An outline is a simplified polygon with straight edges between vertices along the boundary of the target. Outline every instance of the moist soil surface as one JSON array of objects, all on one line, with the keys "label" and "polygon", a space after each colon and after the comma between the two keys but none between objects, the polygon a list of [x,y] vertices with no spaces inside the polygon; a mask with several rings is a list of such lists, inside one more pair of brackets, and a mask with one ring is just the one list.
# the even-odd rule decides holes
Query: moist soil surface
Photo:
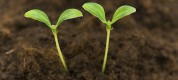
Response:
[{"label": "moist soil surface", "polygon": [[[137,12],[116,22],[113,26],[114,29],[111,32],[109,51],[106,69],[105,74],[101,73],[101,70],[105,47],[106,31],[105,26],[96,18],[87,12],[83,10],[81,6],[86,2],[90,2],[85,0],[49,0],[51,1],[43,0],[0,0],[0,80],[178,80],[178,22],[178,11],[176,10],[178,6],[178,0],[112,0],[114,1],[106,0],[89,0],[91,1],[99,3],[105,8],[107,18],[111,19],[114,12],[119,6],[126,4],[133,6],[137,8]],[[63,11],[69,8],[76,8],[82,11],[85,17],[66,21],[61,24],[58,28],[58,35],[60,46],[66,61],[69,71],[70,72],[65,72],[63,67],[58,56],[53,36],[49,28],[45,25],[39,22],[30,19],[24,18],[24,13],[29,10],[35,8],[45,11],[48,15],[52,23],[55,24],[59,16]]]}]

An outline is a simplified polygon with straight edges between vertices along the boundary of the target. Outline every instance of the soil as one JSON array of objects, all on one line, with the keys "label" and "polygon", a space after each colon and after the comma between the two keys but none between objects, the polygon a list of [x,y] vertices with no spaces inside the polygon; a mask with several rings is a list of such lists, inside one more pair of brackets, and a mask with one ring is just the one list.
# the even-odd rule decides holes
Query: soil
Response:
[{"label": "soil", "polygon": [[[137,12],[130,16],[124,18],[114,24],[111,33],[110,43],[109,48],[109,52],[105,74],[101,73],[101,70],[105,47],[106,32],[105,27],[99,20],[87,12],[83,10],[81,6],[88,1],[84,0],[53,0],[49,1],[45,0],[0,0],[0,70],[0,80],[178,80],[178,22],[177,24],[178,16],[178,11],[176,10],[178,6],[178,0],[112,0],[114,1],[106,0],[88,0],[102,4],[105,9],[107,18],[110,19],[112,16],[114,11],[120,6],[126,4],[131,5],[137,8]],[[61,24],[58,30],[58,36],[61,49],[65,57],[66,62],[68,66],[69,72],[65,72],[57,53],[53,36],[49,28],[45,25],[36,21],[29,19],[23,17],[24,13],[29,10],[34,8],[38,8],[46,12],[53,24],[58,18],[59,14],[66,9],[71,8],[76,8],[82,11],[85,17],[71,20],[68,20]]]}]

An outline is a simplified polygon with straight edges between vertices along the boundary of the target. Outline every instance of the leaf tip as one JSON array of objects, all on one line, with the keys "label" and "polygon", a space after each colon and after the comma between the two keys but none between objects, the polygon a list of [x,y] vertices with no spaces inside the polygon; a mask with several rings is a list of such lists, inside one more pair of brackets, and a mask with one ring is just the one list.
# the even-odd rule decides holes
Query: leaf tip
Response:
[{"label": "leaf tip", "polygon": [[129,7],[130,9],[133,13],[136,12],[136,8],[128,5],[124,5],[123,7]]},{"label": "leaf tip", "polygon": [[131,6],[133,13],[136,12],[136,8]]},{"label": "leaf tip", "polygon": [[27,11],[24,15],[24,17],[28,18],[29,16],[28,17],[29,11]]}]

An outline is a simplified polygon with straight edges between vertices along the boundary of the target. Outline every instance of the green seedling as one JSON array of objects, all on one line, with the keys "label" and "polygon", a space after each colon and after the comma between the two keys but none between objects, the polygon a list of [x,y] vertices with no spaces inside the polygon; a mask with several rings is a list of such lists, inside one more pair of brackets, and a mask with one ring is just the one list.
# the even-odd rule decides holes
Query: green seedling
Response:
[{"label": "green seedling", "polygon": [[112,29],[112,24],[116,22],[118,20],[122,18],[135,12],[136,12],[136,9],[134,7],[126,5],[119,7],[114,14],[114,15],[111,21],[110,20],[106,21],[105,12],[103,7],[99,4],[91,2],[87,3],[86,2],[83,6],[84,9],[93,15],[101,20],[101,22],[105,24],[106,26],[107,36],[106,41],[106,45],[104,59],[102,68],[102,72],[104,73],[106,65],[108,52],[109,44],[110,32],[113,28]]},{"label": "green seedling", "polygon": [[68,9],[63,12],[58,19],[57,23],[55,25],[51,25],[51,21],[50,23],[48,16],[42,11],[37,9],[32,9],[34,10],[31,10],[27,12],[26,12],[24,16],[28,18],[30,18],[41,22],[47,25],[51,30],[54,36],[55,41],[56,45],[56,46],[58,53],[59,56],[63,66],[64,66],[65,70],[68,71],[67,66],[65,62],[64,58],[59,45],[57,34],[57,27],[64,21],[70,19],[79,17],[83,16],[81,12],[79,10],[75,9]]}]

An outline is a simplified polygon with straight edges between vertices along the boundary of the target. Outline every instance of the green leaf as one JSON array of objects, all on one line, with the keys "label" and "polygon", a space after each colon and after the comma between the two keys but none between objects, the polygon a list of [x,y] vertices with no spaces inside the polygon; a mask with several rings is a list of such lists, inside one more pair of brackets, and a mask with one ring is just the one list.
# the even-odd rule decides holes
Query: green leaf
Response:
[{"label": "green leaf", "polygon": [[113,23],[122,18],[135,12],[136,12],[136,9],[134,7],[125,5],[120,7],[119,7],[114,14],[112,21],[112,23]]},{"label": "green leaf", "polygon": [[47,15],[42,11],[37,9],[32,9],[34,10],[31,10],[27,12],[26,12],[24,16],[28,18],[30,18],[44,23],[48,26],[49,26],[50,28],[51,24],[49,20]]},{"label": "green leaf", "polygon": [[58,26],[59,24],[66,20],[74,18],[83,16],[81,12],[79,10],[75,9],[68,9],[64,11],[60,16],[58,20],[56,25]]},{"label": "green leaf", "polygon": [[103,7],[99,4],[91,2],[87,3],[86,2],[83,6],[84,9],[93,15],[98,18],[104,23],[106,23],[105,11],[104,11]]}]

